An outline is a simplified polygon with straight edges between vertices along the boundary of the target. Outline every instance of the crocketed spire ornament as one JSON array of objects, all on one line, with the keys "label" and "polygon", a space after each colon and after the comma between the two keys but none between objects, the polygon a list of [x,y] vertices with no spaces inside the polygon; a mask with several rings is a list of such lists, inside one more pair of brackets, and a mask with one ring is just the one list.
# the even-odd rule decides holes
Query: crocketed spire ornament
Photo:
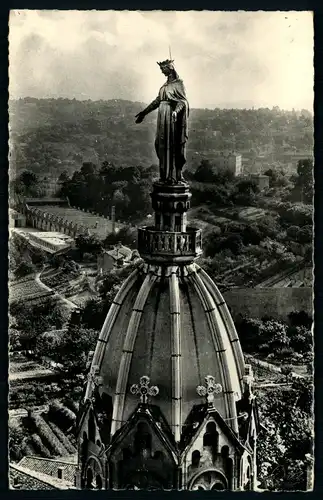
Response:
[{"label": "crocketed spire ornament", "polygon": [[150,378],[145,375],[140,378],[140,382],[138,386],[138,384],[133,384],[130,389],[130,392],[135,395],[140,395],[140,399],[141,403],[146,404],[147,404],[149,395],[150,396],[156,396],[159,392],[159,388],[156,386],[150,386],[149,388]]},{"label": "crocketed spire ornament", "polygon": [[215,383],[215,379],[213,376],[209,375],[205,377],[206,386],[197,386],[196,390],[199,396],[203,397],[206,396],[206,401],[207,399],[208,406],[213,406],[214,399],[214,395],[222,392],[222,388],[221,384],[217,383]]},{"label": "crocketed spire ornament", "polygon": [[101,376],[99,374],[99,366],[95,365],[94,364],[91,369],[87,376],[88,381],[91,383],[93,389],[97,386],[103,385],[102,384],[103,380]]}]

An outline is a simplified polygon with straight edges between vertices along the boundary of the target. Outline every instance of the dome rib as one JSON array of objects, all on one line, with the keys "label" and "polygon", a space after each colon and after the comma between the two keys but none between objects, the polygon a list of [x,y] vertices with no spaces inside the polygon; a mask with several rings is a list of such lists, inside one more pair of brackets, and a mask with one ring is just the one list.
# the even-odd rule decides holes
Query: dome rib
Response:
[{"label": "dome rib", "polygon": [[218,320],[216,316],[217,312],[217,306],[198,273],[194,272],[189,275],[189,279],[193,284],[203,305],[204,309],[212,336],[214,345],[216,350],[216,354],[219,361],[219,365],[222,375],[223,392],[226,414],[234,431],[238,432],[237,416],[232,384],[228,362],[225,344],[222,337],[222,333],[218,326]]},{"label": "dome rib", "polygon": [[172,409],[172,426],[174,430],[175,441],[179,442],[181,435],[181,422],[182,384],[181,336],[180,311],[179,285],[177,273],[178,268],[173,266],[169,280],[170,299],[171,329],[171,340],[172,350],[171,354],[172,366],[172,398],[173,402]]},{"label": "dome rib", "polygon": [[[140,273],[141,265],[130,274],[121,287],[110,307],[99,336],[91,365],[91,372],[97,365],[100,370],[102,364],[109,339],[114,324],[120,311],[120,309],[129,292],[137,280]],[[92,385],[89,381],[87,385],[86,391],[84,399],[85,400],[91,397],[91,391]]]},{"label": "dome rib", "polygon": [[223,297],[218,288],[214,282],[210,277],[203,269],[199,267],[199,272],[209,292],[214,298],[217,306],[221,315],[223,322],[226,327],[232,347],[235,359],[240,381],[242,381],[244,374],[244,363],[245,365],[244,357],[242,351],[240,342],[237,334],[236,329],[226,303]]},{"label": "dome rib", "polygon": [[153,286],[158,277],[147,274],[139,291],[133,307],[124,342],[118,374],[115,392],[111,430],[112,435],[120,428],[122,420],[124,408],[127,385],[134,346],[141,318],[146,301]]}]

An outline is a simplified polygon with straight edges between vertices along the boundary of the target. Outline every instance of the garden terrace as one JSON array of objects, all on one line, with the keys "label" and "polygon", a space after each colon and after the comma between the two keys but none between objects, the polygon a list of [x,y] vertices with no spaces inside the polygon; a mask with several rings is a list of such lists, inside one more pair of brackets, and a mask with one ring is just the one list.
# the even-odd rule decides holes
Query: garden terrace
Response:
[{"label": "garden terrace", "polygon": [[9,288],[9,302],[11,303],[23,300],[26,302],[44,300],[52,296],[54,292],[46,290],[35,280],[34,276],[30,276],[16,282],[11,282]]},{"label": "garden terrace", "polygon": [[[73,432],[76,416],[74,412],[63,404],[55,400],[47,410],[41,413],[32,410],[25,416],[9,421],[10,445],[10,459],[15,461],[20,460],[27,455],[36,455],[35,460],[37,457],[50,458],[59,457],[63,460],[72,463],[76,453],[76,448],[74,442]],[[37,461],[38,466],[30,468],[46,473],[46,471],[38,468],[45,466],[45,462]]]}]

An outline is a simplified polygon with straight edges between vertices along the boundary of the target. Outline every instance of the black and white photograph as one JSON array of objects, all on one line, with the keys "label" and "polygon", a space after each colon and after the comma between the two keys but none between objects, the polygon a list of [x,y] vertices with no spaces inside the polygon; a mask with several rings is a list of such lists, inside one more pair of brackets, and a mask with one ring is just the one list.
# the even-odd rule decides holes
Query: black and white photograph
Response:
[{"label": "black and white photograph", "polygon": [[8,272],[9,316],[8,478],[11,490],[117,490],[314,491],[313,218],[314,172],[314,123],[313,14],[309,11],[183,11],[11,10],[9,18],[9,260]]}]

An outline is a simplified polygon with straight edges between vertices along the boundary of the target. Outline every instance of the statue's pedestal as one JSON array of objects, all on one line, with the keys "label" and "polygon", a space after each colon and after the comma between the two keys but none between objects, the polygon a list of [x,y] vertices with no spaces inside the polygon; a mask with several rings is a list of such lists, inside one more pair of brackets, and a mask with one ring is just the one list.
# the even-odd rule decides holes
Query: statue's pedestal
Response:
[{"label": "statue's pedestal", "polygon": [[183,182],[175,184],[169,184],[161,182],[155,182],[153,185],[153,191],[151,194],[153,207],[155,214],[155,225],[151,227],[143,227],[138,230],[138,248],[139,252],[144,259],[149,262],[162,263],[186,263],[191,262],[202,253],[202,249],[201,230],[187,226],[186,213],[190,206],[191,193],[188,184]]},{"label": "statue's pedestal", "polygon": [[183,182],[175,184],[170,184],[159,182],[153,183],[153,191],[151,195],[152,199],[152,205],[155,212],[155,226],[157,230],[176,231],[183,232],[186,228],[186,213],[190,207],[191,192],[190,194],[189,184]]}]

